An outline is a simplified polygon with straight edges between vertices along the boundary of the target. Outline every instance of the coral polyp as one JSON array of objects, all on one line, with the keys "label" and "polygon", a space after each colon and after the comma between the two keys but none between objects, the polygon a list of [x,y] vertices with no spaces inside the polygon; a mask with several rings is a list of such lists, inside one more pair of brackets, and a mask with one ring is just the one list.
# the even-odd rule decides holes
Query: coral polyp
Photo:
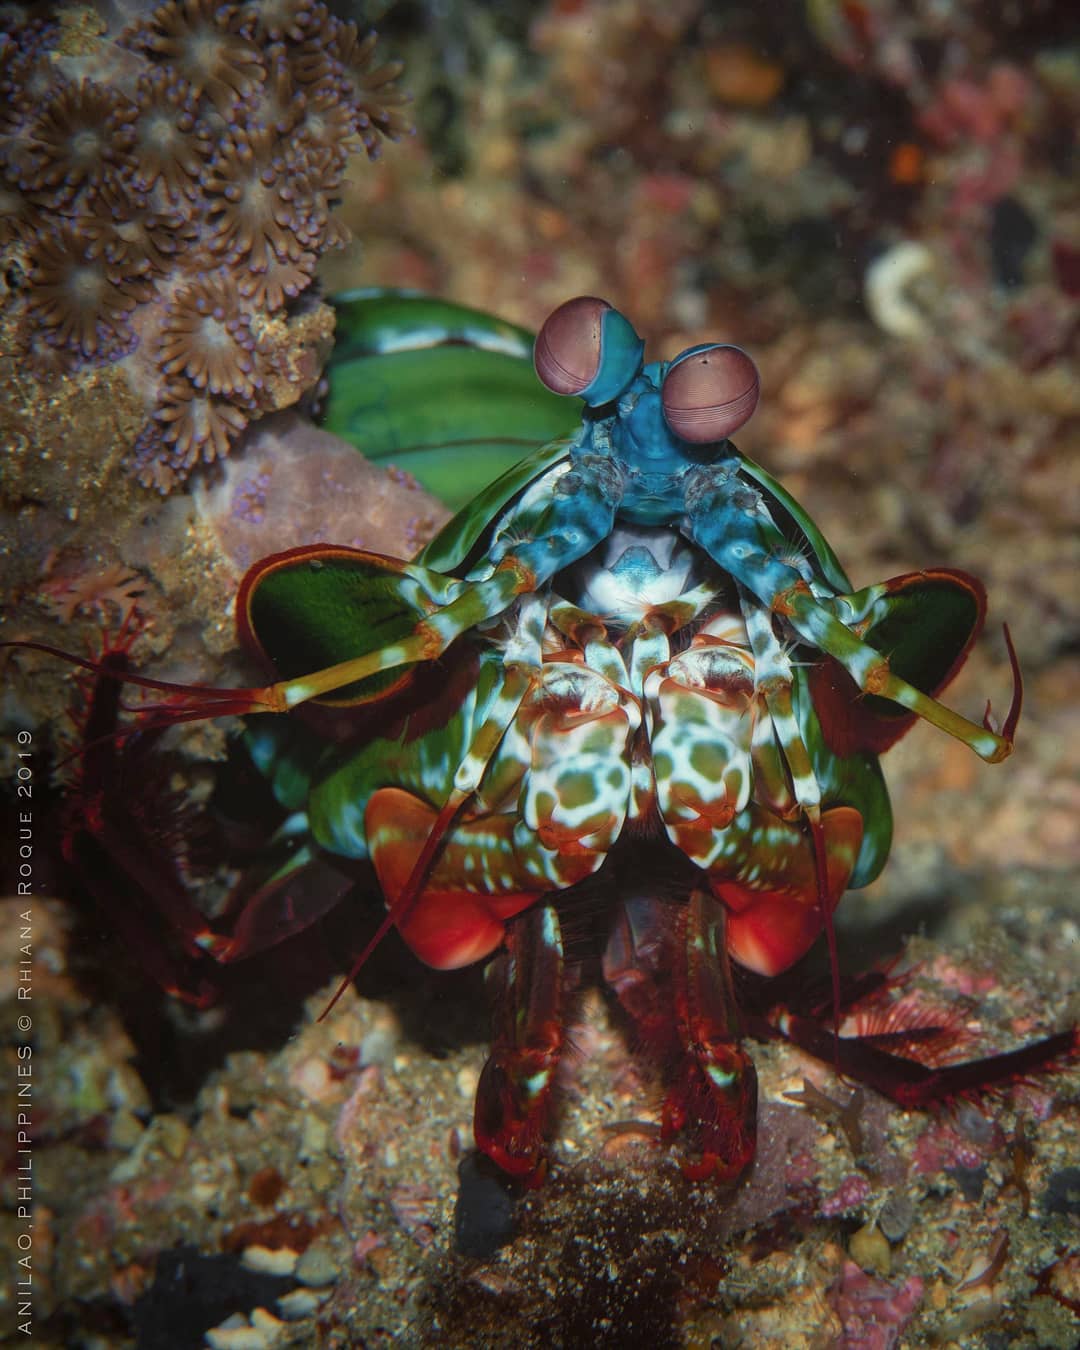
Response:
[{"label": "coral polyp", "polygon": [[287,38],[299,43],[308,35],[316,21],[316,12],[324,8],[310,0],[251,0],[246,6],[242,22],[242,31],[259,41],[271,40],[278,41]]},{"label": "coral polyp", "polygon": [[333,40],[333,49],[338,57],[341,72],[340,85],[348,103],[355,108],[356,128],[369,155],[373,158],[378,151],[379,137],[386,136],[393,139],[407,129],[408,123],[403,108],[403,96],[395,85],[402,68],[398,61],[377,65],[375,36],[372,32],[361,38],[355,23],[340,26]]},{"label": "coral polyp", "polygon": [[37,212],[27,193],[17,185],[7,181],[0,180],[0,247],[17,240],[28,241],[33,237]]},{"label": "coral polyp", "polygon": [[[166,386],[162,402],[157,415],[164,427],[163,437],[173,448],[169,456],[170,462],[185,474],[201,460],[208,463],[227,454],[232,440],[248,425],[248,415],[236,404],[208,393],[201,393],[184,382],[174,382]],[[140,454],[140,468],[148,474],[153,472],[152,457],[158,446],[151,431],[139,446],[136,453],[142,452],[144,447],[150,451],[151,464],[147,464],[145,455]]]},{"label": "coral polyp", "polygon": [[79,222],[86,236],[88,257],[103,258],[116,269],[132,274],[162,275],[168,271],[176,257],[195,237],[196,228],[180,207],[157,194],[133,194],[117,185],[108,183],[89,199],[94,215]]},{"label": "coral polyp", "polygon": [[167,0],[132,21],[129,6],[70,12],[58,7],[42,19],[14,6],[0,41],[0,256],[15,263],[16,284],[5,296],[26,371],[77,375],[86,364],[120,363],[146,418],[127,465],[141,483],[166,492],[183,483],[196,463],[221,458],[253,417],[296,403],[318,377],[318,370],[289,356],[296,330],[312,317],[311,284],[319,257],[351,237],[333,214],[347,160],[407,130],[397,62],[381,62],[374,33],[364,35],[312,0]]},{"label": "coral polyp", "polygon": [[165,61],[191,84],[197,95],[205,93],[219,113],[226,115],[232,110],[235,100],[252,92],[265,77],[266,71],[256,46],[233,30],[243,6],[218,4],[216,0],[168,0],[152,12],[147,21],[135,29],[135,41],[154,57]]},{"label": "coral polyp", "polygon": [[294,259],[284,260],[272,259],[264,271],[248,273],[239,283],[239,288],[244,297],[257,307],[268,310],[280,310],[289,299],[293,299],[309,285],[313,276],[317,259],[313,252],[304,252]]},{"label": "coral polyp", "polygon": [[298,256],[302,249],[286,195],[288,180],[298,167],[297,158],[272,131],[260,130],[230,134],[224,141],[206,180],[210,195],[208,214],[213,232],[209,246],[228,261],[245,261],[253,271],[264,271],[271,260]]},{"label": "coral polyp", "polygon": [[101,183],[109,173],[124,173],[130,166],[129,153],[133,140],[130,124],[135,114],[135,106],[120,93],[89,80],[68,84],[45,106],[29,131],[35,161],[30,187],[43,192],[56,205],[68,202],[83,185]]},{"label": "coral polyp", "polygon": [[250,396],[261,382],[250,326],[250,316],[242,310],[235,282],[227,273],[216,273],[179,291],[167,310],[159,356],[161,368],[168,374],[184,373],[198,390],[207,388],[211,394]]},{"label": "coral polyp", "polygon": [[138,301],[137,277],[90,255],[86,241],[74,227],[64,224],[37,239],[30,250],[32,290],[29,300],[29,312],[51,345],[72,348],[87,357],[124,350],[130,343],[131,333],[126,319]]},{"label": "coral polyp", "polygon": [[205,168],[210,144],[208,131],[198,118],[198,101],[194,90],[184,79],[167,69],[159,68],[140,76],[136,90],[137,112],[132,124],[134,137],[132,182],[138,188],[147,192],[160,184],[171,198],[197,196],[199,178]]}]

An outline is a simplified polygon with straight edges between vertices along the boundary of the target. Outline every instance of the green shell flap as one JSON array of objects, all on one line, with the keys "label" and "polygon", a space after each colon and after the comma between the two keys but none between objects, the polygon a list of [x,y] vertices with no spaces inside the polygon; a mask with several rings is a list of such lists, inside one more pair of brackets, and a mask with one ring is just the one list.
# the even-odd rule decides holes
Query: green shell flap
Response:
[{"label": "green shell flap", "polygon": [[572,440],[568,437],[558,439],[540,447],[506,471],[449,521],[418,556],[417,562],[443,572],[457,571],[473,551],[481,537],[493,524],[506,506],[546,472],[568,457]]},{"label": "green shell flap", "polygon": [[352,443],[368,458],[411,473],[422,485],[453,508],[461,507],[531,450],[574,428],[579,418],[580,400],[566,401],[543,387],[532,368],[532,333],[462,305],[402,292],[360,291],[335,298],[339,332],[327,371],[329,391],[321,420],[326,429]]},{"label": "green shell flap", "polygon": [[360,288],[337,294],[331,300],[338,320],[333,361],[455,343],[497,352],[531,362],[534,334],[527,329],[473,308],[406,289]]},{"label": "green shell flap", "polygon": [[[412,633],[418,621],[451,599],[453,582],[422,567],[349,548],[314,544],[274,555],[253,566],[244,579],[237,600],[238,629],[245,646],[270,662],[279,680],[292,680],[387,647]],[[375,674],[314,702],[331,707],[354,707],[388,695],[410,678],[408,666]]]},{"label": "green shell flap", "polygon": [[[983,624],[986,600],[983,585],[966,573],[951,569],[935,569],[900,576],[831,602],[844,622],[861,633],[866,643],[889,658],[889,670],[935,699],[958,672]],[[850,676],[836,662],[826,658],[811,673],[811,690],[827,743],[839,756],[865,750],[879,755],[897,741],[917,720],[916,716],[890,700],[870,694],[861,695]]]}]

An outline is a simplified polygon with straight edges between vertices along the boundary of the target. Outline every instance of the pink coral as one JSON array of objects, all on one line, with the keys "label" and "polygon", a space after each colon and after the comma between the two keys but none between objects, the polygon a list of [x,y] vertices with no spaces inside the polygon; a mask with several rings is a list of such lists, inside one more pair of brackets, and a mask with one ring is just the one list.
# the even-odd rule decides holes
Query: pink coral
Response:
[{"label": "pink coral", "polygon": [[951,1124],[934,1122],[923,1131],[916,1145],[914,1156],[914,1169],[916,1173],[935,1173],[954,1168],[975,1170],[986,1162],[986,1153],[978,1148],[970,1141],[963,1139]]},{"label": "pink coral", "polygon": [[994,145],[1014,127],[1032,96],[1031,82],[1019,68],[1002,62],[990,70],[983,81],[960,77],[949,78],[942,85],[935,100],[921,114],[919,120],[922,129],[944,146],[970,140],[983,145]]},{"label": "pink coral", "polygon": [[129,567],[122,564],[113,564],[102,568],[83,570],[62,569],[42,583],[40,591],[41,600],[49,612],[66,624],[70,624],[78,612],[93,613],[103,621],[126,614],[145,589],[144,580]]},{"label": "pink coral", "polygon": [[859,1174],[853,1174],[844,1180],[834,1192],[822,1200],[819,1211],[823,1217],[837,1217],[859,1208],[866,1202],[871,1193],[871,1187],[867,1178]]},{"label": "pink coral", "polygon": [[854,1262],[846,1261],[836,1282],[829,1293],[829,1300],[844,1326],[843,1350],[890,1350],[899,1343],[900,1336],[922,1301],[923,1281],[915,1276],[898,1287],[865,1273]]}]

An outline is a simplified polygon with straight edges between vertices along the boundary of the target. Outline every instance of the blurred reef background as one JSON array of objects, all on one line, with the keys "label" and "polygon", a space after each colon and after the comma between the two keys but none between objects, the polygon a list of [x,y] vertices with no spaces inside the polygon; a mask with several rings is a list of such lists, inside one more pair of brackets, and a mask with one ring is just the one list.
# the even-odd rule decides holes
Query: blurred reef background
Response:
[{"label": "blurred reef background", "polygon": [[[535,4],[181,0],[47,5],[0,3],[0,635],[86,652],[136,604],[144,624],[132,652],[145,674],[190,681],[241,682],[231,602],[247,564],[283,547],[322,539],[407,555],[428,540],[448,513],[407,475],[376,467],[312,424],[336,327],[328,296],[359,286],[415,287],[534,328],[565,298],[596,293],[622,309],[660,357],[707,339],[741,344],[761,368],[762,406],[737,441],[806,505],[858,586],[932,563],[968,569],[988,586],[989,625],[948,701],[970,713],[1008,702],[1007,620],[1025,672],[1027,694],[1016,754],[997,769],[921,727],[886,758],[898,832],[886,875],[839,909],[846,963],[907,953],[971,1027],[1005,1046],[1076,1021],[1080,942],[1080,376],[1080,13],[1064,0],[989,5],[945,0],[554,0]],[[1073,1071],[936,1119],[861,1100],[847,1117],[812,1097],[803,1080],[852,1105],[826,1069],[776,1045],[755,1052],[762,1080],[763,1140],[753,1182],[734,1199],[688,1185],[648,1140],[650,1101],[599,998],[586,999],[552,1182],[522,1203],[516,1240],[490,1258],[455,1251],[455,1201],[486,1034],[478,972],[432,976],[389,941],[325,1024],[313,1021],[373,916],[335,916],[293,945],[230,971],[217,1006],[195,1013],[162,995],[41,838],[41,876],[57,898],[34,904],[38,1078],[34,1343],[44,1346],[511,1345],[1074,1347],[1080,1338],[1078,1079]],[[3,727],[33,729],[40,782],[63,744],[73,678],[54,661],[23,654],[4,664]],[[205,803],[224,752],[220,729],[196,728],[176,748],[175,791]],[[0,998],[11,1009],[19,926],[3,917]],[[228,880],[220,862],[192,881],[210,904]]]}]

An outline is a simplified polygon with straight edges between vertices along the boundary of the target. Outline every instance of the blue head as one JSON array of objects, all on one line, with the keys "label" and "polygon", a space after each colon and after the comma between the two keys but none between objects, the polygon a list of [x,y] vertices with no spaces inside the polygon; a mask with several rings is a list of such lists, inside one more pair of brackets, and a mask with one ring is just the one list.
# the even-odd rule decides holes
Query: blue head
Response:
[{"label": "blue head", "polygon": [[671,362],[643,364],[644,344],[623,314],[596,297],[580,297],[563,304],[548,317],[537,338],[534,357],[538,378],[555,393],[580,396],[594,413],[586,414],[583,449],[615,458],[625,475],[626,489],[622,512],[645,522],[666,519],[681,496],[681,479],[688,469],[718,462],[735,454],[726,438],[748,420],[758,403],[759,381],[754,362],[738,347],[709,343],[687,349]]}]

